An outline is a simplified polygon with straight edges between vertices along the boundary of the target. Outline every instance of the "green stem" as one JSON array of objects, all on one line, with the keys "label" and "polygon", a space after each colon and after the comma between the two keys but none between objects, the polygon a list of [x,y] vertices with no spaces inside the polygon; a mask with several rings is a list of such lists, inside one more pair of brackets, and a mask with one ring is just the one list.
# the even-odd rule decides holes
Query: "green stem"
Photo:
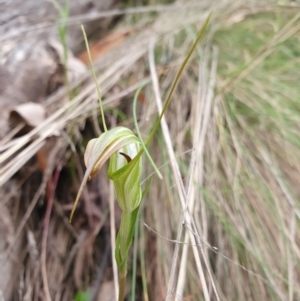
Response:
[{"label": "green stem", "polygon": [[144,87],[144,86],[148,84],[148,80],[147,82],[140,86],[137,90],[134,97],[133,106],[133,118],[138,137],[140,141],[142,147],[150,163],[161,180],[162,178],[162,176],[160,172],[156,166],[149,153],[144,143],[138,126],[137,117],[137,102],[138,96],[140,92]]},{"label": "green stem", "polygon": [[[148,296],[147,281],[146,271],[145,258],[145,243],[144,228],[142,225],[142,223],[138,223],[140,224],[136,224],[140,227],[140,249],[139,247],[140,255],[140,265],[141,271],[142,283],[143,291],[144,301],[148,301],[149,300]],[[140,217],[141,220],[144,220],[144,210],[141,210]]]},{"label": "green stem", "polygon": [[133,262],[132,280],[131,297],[131,301],[135,301],[135,294],[136,280],[136,276],[137,258],[138,240],[138,235],[139,225],[137,222],[135,225],[134,241],[134,245]]},{"label": "green stem", "polygon": [[119,294],[118,301],[124,301],[125,296],[126,280],[126,274],[122,276],[120,276],[119,281]]}]

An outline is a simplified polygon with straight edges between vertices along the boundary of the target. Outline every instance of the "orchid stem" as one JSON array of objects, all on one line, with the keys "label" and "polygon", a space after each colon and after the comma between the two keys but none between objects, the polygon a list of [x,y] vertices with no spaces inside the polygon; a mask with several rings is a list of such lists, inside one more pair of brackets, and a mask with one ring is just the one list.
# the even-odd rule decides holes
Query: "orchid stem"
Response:
[{"label": "orchid stem", "polygon": [[118,301],[124,301],[125,296],[126,280],[126,273],[125,275],[120,277],[119,282],[119,294]]}]

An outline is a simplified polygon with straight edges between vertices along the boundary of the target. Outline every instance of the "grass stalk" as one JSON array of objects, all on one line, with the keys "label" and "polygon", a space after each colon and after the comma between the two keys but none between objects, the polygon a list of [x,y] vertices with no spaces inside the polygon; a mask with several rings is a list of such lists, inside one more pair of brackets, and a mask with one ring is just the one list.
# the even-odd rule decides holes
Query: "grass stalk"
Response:
[{"label": "grass stalk", "polygon": [[92,59],[89,46],[87,37],[83,25],[81,25],[81,27],[83,34],[87,51],[91,69],[94,81],[94,85],[95,84],[99,102],[99,106],[100,106],[102,122],[104,129],[105,132],[107,132],[107,128],[106,124],[105,119],[103,108],[101,95],[99,86],[97,80],[96,74],[92,61]]},{"label": "grass stalk", "polygon": [[[182,208],[186,212],[188,202],[187,195],[183,183],[182,178],[176,158],[172,144],[168,127],[165,118],[162,118],[161,123],[162,129],[167,146],[168,153],[170,160],[179,196]],[[149,57],[149,61],[155,97],[159,114],[162,110],[162,104],[160,95],[157,75],[155,69],[153,50],[154,50],[154,41],[150,44]],[[177,263],[179,255],[179,244],[176,244],[173,259],[167,294],[167,300],[172,300],[172,297],[175,284],[175,280]],[[206,301],[209,301],[209,295],[208,288],[203,271],[200,256],[198,249],[193,247],[193,251],[200,278],[202,285],[205,298]],[[181,241],[183,229],[182,225],[184,220],[182,216],[182,220],[179,224],[178,229],[176,241]],[[189,232],[192,241],[192,245],[196,246],[196,240],[193,233]],[[188,223],[191,223],[192,218],[187,211],[185,219]]]}]

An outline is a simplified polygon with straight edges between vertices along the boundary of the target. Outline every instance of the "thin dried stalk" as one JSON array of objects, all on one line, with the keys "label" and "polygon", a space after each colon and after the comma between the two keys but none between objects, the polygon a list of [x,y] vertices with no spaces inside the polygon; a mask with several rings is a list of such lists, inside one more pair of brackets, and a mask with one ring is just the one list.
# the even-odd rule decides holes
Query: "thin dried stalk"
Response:
[{"label": "thin dried stalk", "polygon": [[[183,184],[182,179],[179,168],[172,145],[172,144],[167,124],[164,116],[161,121],[161,124],[166,144],[167,144],[167,149],[176,184],[177,189],[182,207],[186,215],[185,220],[190,223],[192,218],[187,211],[188,203],[186,192]],[[154,45],[155,43],[153,39],[150,44],[149,55],[149,62],[154,92],[159,115],[162,110],[162,103],[159,90],[158,80],[155,68],[154,57]],[[172,296],[175,284],[175,276],[179,251],[179,244],[176,244],[173,260],[168,289],[167,296],[167,300],[172,300]],[[202,285],[203,285],[204,294],[206,301],[209,301],[209,295],[203,271],[199,254],[197,247],[193,247],[194,255]],[[183,230],[182,223],[184,220],[183,218],[179,225],[178,233],[176,241],[181,241],[182,231]],[[192,244],[196,246],[195,238],[192,233],[189,232],[191,236]]]}]

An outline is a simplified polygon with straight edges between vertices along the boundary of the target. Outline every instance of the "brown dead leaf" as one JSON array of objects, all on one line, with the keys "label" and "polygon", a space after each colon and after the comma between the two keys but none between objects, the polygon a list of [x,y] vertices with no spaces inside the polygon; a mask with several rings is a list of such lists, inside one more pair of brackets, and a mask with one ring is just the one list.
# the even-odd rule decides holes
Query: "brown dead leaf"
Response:
[{"label": "brown dead leaf", "polygon": [[27,125],[33,128],[37,126],[42,123],[45,119],[46,114],[45,112],[45,108],[40,104],[31,102],[27,102],[27,103],[16,106],[10,113],[9,117],[11,122],[17,124],[21,122],[23,122]]},{"label": "brown dead leaf", "polygon": [[[79,78],[80,76],[86,72],[86,67],[80,60],[75,57],[71,51],[68,51],[67,56],[67,71],[68,79],[71,83],[72,82]],[[56,58],[58,63],[62,66],[64,63],[64,49],[62,44],[58,41],[54,39],[50,39],[48,42],[49,47],[51,48]],[[63,68],[59,68],[56,73],[55,76],[60,85],[65,83]]]},{"label": "brown dead leaf", "polygon": [[[92,61],[96,61],[110,51],[114,49],[122,43],[128,36],[134,32],[133,28],[129,29],[125,29],[116,31],[109,34],[104,37],[90,47],[91,57],[92,57]],[[79,56],[79,59],[87,65],[88,65],[89,61],[87,51],[83,51]]]}]

